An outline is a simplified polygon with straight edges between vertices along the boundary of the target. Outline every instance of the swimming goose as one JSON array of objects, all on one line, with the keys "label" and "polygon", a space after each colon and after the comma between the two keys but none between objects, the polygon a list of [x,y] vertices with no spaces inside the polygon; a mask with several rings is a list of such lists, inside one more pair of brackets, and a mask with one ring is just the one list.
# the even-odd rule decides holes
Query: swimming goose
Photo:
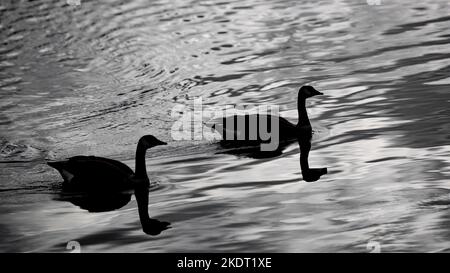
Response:
[{"label": "swimming goose", "polygon": [[[236,128],[237,124],[238,115],[231,116],[223,118],[221,122],[214,124],[211,128],[219,132],[223,138],[220,142],[221,146],[229,149],[223,153],[238,155],[242,155],[254,158],[266,158],[275,157],[281,155],[284,148],[293,143],[298,141],[300,148],[300,165],[304,181],[311,182],[319,180],[322,175],[327,174],[327,168],[310,168],[308,161],[309,153],[311,148],[312,128],[306,110],[306,99],[323,94],[315,89],[311,86],[302,86],[298,92],[297,106],[298,110],[298,123],[295,125],[281,117],[268,115],[241,115],[240,118],[244,118],[245,123],[245,132],[240,131]],[[259,122],[263,121],[267,121],[266,131],[271,133],[270,118],[278,118],[279,132],[279,140],[277,148],[271,151],[263,151],[260,144],[269,142],[270,140],[263,141],[260,136],[259,126]],[[250,121],[257,123],[252,129],[258,131],[258,138],[255,140],[249,140],[250,130]],[[238,139],[238,135],[246,137],[242,140]],[[233,139],[226,139],[229,135]]]},{"label": "swimming goose", "polygon": [[49,162],[47,164],[59,171],[64,180],[63,187],[67,190],[90,192],[112,192],[133,189],[136,183],[143,183],[148,184],[149,180],[146,169],[145,158],[146,150],[159,145],[166,145],[166,143],[159,140],[155,137],[151,135],[147,135],[140,138],[136,149],[135,166],[135,173],[132,169],[122,162],[106,158],[94,156],[74,156],[65,161]]},{"label": "swimming goose", "polygon": [[107,158],[92,156],[75,156],[64,161],[52,162],[48,162],[47,164],[59,171],[64,180],[63,185],[63,189],[67,192],[78,192],[87,194],[73,198],[73,203],[80,206],[81,208],[96,212],[113,210],[121,207],[127,204],[130,199],[130,195],[129,190],[134,190],[138,206],[138,210],[141,223],[144,232],[153,235],[159,234],[163,230],[169,228],[170,223],[149,218],[148,209],[149,181],[146,169],[145,156],[147,149],[160,145],[168,144],[151,135],[147,135],[140,138],[136,149],[135,172],[125,164],[121,162]]},{"label": "swimming goose", "polygon": [[[298,92],[297,106],[298,112],[298,124],[293,124],[283,117],[264,114],[236,115],[225,117],[219,122],[210,127],[222,135],[221,145],[226,147],[247,146],[256,146],[269,141],[264,139],[260,134],[260,122],[267,122],[266,131],[272,135],[271,120],[273,118],[278,119],[278,128],[279,143],[282,147],[287,142],[291,142],[296,140],[306,134],[310,134],[311,130],[311,126],[306,109],[306,99],[310,98],[317,95],[324,95],[311,86],[302,86]],[[238,118],[244,121],[244,128],[236,128],[238,123]],[[255,130],[257,134],[257,139],[252,140],[249,135],[255,133],[250,131]],[[251,125],[251,122],[256,123],[257,126]]]}]

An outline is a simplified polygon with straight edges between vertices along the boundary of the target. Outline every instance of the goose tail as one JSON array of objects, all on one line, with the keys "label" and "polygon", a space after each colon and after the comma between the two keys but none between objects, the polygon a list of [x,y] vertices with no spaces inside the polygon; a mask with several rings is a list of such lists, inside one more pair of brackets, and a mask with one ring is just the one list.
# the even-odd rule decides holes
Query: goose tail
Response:
[{"label": "goose tail", "polygon": [[54,162],[47,162],[47,166],[48,164],[49,166],[54,168],[59,171],[63,169],[66,162],[64,161],[58,161]]},{"label": "goose tail", "polygon": [[74,177],[74,174],[70,171],[67,168],[67,161],[59,161],[55,162],[47,162],[48,165],[54,168],[59,172],[66,183],[70,183]]}]

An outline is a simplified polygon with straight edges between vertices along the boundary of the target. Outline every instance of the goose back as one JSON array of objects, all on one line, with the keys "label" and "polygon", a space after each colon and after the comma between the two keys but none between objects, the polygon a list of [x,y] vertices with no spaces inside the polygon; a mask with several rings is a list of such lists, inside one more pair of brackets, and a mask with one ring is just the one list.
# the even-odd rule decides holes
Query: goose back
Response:
[{"label": "goose back", "polygon": [[75,156],[66,161],[54,162],[50,162],[49,165],[55,168],[60,172],[64,179],[64,183],[63,185],[66,190],[79,191],[89,191],[93,192],[102,191],[120,191],[134,188],[130,179],[134,172],[128,166],[118,161],[106,158],[93,156]]},{"label": "goose back", "polygon": [[[282,117],[263,114],[254,114],[250,115],[235,115],[223,118],[212,127],[222,136],[223,141],[230,142],[242,140],[255,142],[257,144],[267,141],[265,137],[261,135],[261,132],[265,132],[272,136],[276,128],[272,128],[272,119],[276,119],[278,124],[278,132],[279,140],[284,140],[295,139],[297,136],[297,127],[284,118]],[[244,126],[238,126],[238,122],[243,122]],[[259,128],[262,126],[262,122],[265,122],[265,128]],[[256,140],[254,137],[256,133]],[[232,138],[228,137],[232,135]]]}]

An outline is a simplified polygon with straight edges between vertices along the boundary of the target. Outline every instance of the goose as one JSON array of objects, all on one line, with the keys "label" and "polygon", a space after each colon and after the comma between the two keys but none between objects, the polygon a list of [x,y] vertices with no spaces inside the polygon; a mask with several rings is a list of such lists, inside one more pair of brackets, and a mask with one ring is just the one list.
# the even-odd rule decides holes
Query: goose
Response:
[{"label": "goose", "polygon": [[[298,112],[298,124],[293,124],[283,117],[264,114],[236,115],[225,117],[219,122],[214,124],[210,127],[222,135],[221,145],[229,147],[241,146],[258,146],[267,141],[262,138],[260,134],[260,122],[267,121],[267,132],[273,133],[270,122],[272,118],[278,119],[279,135],[279,143],[282,145],[294,141],[303,135],[311,135],[312,128],[306,110],[306,99],[310,98],[317,95],[324,95],[311,86],[305,85],[300,88],[298,92],[297,106]],[[250,134],[252,129],[257,131],[257,136],[255,140],[250,139]],[[236,128],[238,123],[238,118],[242,120],[242,117],[244,120],[244,128]],[[252,126],[250,122],[255,122],[257,126]]]},{"label": "goose", "polygon": [[48,165],[56,169],[61,175],[64,181],[63,188],[65,192],[79,192],[87,195],[80,198],[75,198],[73,203],[78,205],[82,208],[97,212],[113,210],[122,207],[128,203],[130,199],[129,191],[133,190],[136,197],[141,224],[144,232],[153,235],[159,234],[163,230],[169,228],[170,223],[149,218],[148,209],[149,179],[147,173],[145,160],[146,150],[159,145],[165,145],[168,144],[151,135],[145,135],[139,139],[136,151],[135,168],[135,172],[124,163],[111,159],[94,156],[75,156],[63,161],[46,162]]},{"label": "goose", "polygon": [[[309,182],[313,182],[319,180],[322,175],[327,174],[327,168],[310,168],[308,161],[309,153],[311,148],[312,128],[306,109],[306,99],[323,94],[311,86],[305,85],[298,90],[297,108],[298,112],[298,123],[294,124],[283,118],[278,116],[264,115],[259,114],[240,116],[240,118],[244,118],[245,123],[244,132],[240,131],[236,128],[237,124],[238,115],[225,117],[219,122],[210,127],[222,135],[221,146],[228,149],[223,153],[238,155],[242,155],[253,158],[266,158],[275,157],[281,155],[284,148],[294,142],[298,142],[300,149],[300,165],[304,181]],[[278,118],[279,132],[279,140],[278,147],[272,151],[263,151],[260,147],[261,144],[269,141],[263,141],[259,135],[259,126],[261,121],[267,121],[267,132],[271,132],[270,123],[271,118]],[[255,122],[257,127],[253,126],[253,130],[257,130],[258,136],[256,140],[249,140],[250,128],[250,121]],[[238,140],[238,135],[246,137],[242,140]],[[226,139],[230,134],[234,139]],[[226,126],[231,123],[234,126]]]}]

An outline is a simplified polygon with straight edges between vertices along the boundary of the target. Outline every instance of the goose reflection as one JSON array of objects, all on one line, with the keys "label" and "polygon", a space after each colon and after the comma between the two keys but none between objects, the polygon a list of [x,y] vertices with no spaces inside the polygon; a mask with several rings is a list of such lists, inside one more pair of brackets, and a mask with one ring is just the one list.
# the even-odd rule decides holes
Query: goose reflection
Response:
[{"label": "goose reflection", "polygon": [[[210,127],[223,136],[220,142],[221,147],[225,149],[223,153],[254,158],[269,158],[281,155],[284,149],[293,143],[298,142],[300,149],[300,165],[303,177],[306,182],[310,182],[317,181],[323,175],[327,173],[327,168],[310,168],[308,159],[311,148],[311,142],[313,130],[306,110],[306,100],[317,95],[324,95],[311,86],[302,86],[298,92],[297,106],[298,114],[298,123],[294,125],[282,117],[277,116],[256,114],[250,115],[236,115],[225,117]],[[277,149],[270,151],[262,149],[261,145],[270,141],[270,139],[266,141],[260,134],[260,122],[266,122],[267,133],[272,131],[270,119],[277,119],[279,131],[279,139]],[[252,129],[257,131],[257,136],[255,140],[250,140],[249,134]],[[238,119],[243,119],[244,128],[236,128],[238,123]],[[250,125],[251,121],[257,124]],[[241,136],[240,141],[237,136]],[[230,139],[229,135],[234,136]]]},{"label": "goose reflection", "polygon": [[322,175],[327,174],[327,168],[309,168],[309,153],[311,149],[312,130],[304,131],[302,135],[297,138],[300,148],[300,165],[302,173],[303,180],[307,182],[313,182],[319,180]]},{"label": "goose reflection", "polygon": [[140,138],[136,151],[136,167],[134,172],[126,165],[118,161],[106,158],[91,156],[76,156],[64,161],[52,162],[48,162],[48,165],[58,170],[64,180],[63,187],[62,200],[68,201],[81,208],[90,212],[102,212],[116,210],[128,204],[131,199],[132,194],[134,193],[137,201],[139,217],[143,231],[147,234],[152,235],[158,235],[164,230],[170,228],[170,223],[150,218],[148,213],[149,193],[149,188],[150,184],[146,169],[145,158],[146,150],[155,146],[167,144],[148,134]]}]

